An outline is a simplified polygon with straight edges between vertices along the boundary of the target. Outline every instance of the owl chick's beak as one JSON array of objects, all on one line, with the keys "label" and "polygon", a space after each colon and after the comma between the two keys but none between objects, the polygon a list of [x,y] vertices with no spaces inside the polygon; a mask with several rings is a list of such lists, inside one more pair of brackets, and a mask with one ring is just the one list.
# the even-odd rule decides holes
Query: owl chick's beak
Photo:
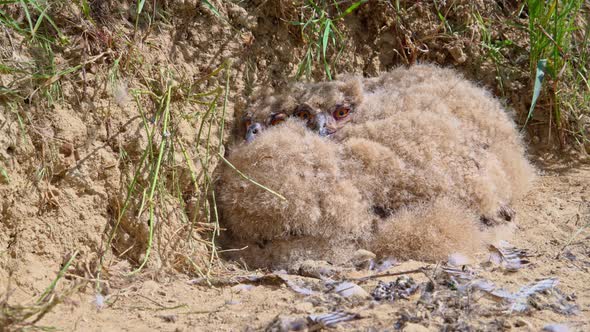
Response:
[{"label": "owl chick's beak", "polygon": [[312,129],[318,132],[319,136],[324,137],[328,135],[327,128],[327,118],[325,114],[323,113],[319,113],[314,119],[314,124]]},{"label": "owl chick's beak", "polygon": [[253,141],[256,137],[260,135],[264,128],[263,127],[260,123],[257,122],[252,124],[247,128],[246,136],[245,137],[246,143],[249,143]]},{"label": "owl chick's beak", "polygon": [[335,122],[329,114],[323,112],[316,115],[314,121],[314,125],[312,129],[317,132],[319,136],[324,137],[329,136],[333,134],[338,130],[335,126]]}]

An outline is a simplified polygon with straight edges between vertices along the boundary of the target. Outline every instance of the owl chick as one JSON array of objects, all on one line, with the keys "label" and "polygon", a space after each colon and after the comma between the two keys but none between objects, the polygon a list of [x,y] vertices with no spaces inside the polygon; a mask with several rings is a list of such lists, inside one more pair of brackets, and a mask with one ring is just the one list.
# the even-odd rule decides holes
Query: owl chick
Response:
[{"label": "owl chick", "polygon": [[[466,80],[454,71],[431,65],[419,65],[408,68],[398,68],[377,78],[371,78],[363,80],[364,103],[358,107],[355,123],[343,129],[339,134],[350,139],[348,143],[361,165],[363,176],[367,177],[365,186],[376,177],[380,177],[390,192],[382,193],[372,188],[366,189],[379,198],[378,208],[388,213],[417,199],[429,199],[440,194],[453,194],[454,198],[466,203],[478,213],[485,224],[493,225],[512,220],[514,216],[510,208],[511,203],[525,195],[536,173],[526,158],[524,145],[514,123],[498,101],[485,90]],[[408,174],[402,177],[383,176],[383,174],[396,174],[405,170]],[[381,152],[376,155],[375,149],[393,151],[394,154]],[[369,140],[367,145],[361,139]],[[418,181],[419,186],[412,185]]]},{"label": "owl chick", "polygon": [[352,184],[350,177],[342,173],[339,145],[331,140],[327,140],[304,127],[298,119],[288,118],[282,125],[267,128],[265,132],[249,144],[240,144],[234,147],[227,159],[244,173],[284,196],[284,200],[240,177],[230,168],[223,168],[218,189],[219,196],[218,203],[232,246],[241,245],[249,248],[239,253],[252,266],[258,267],[271,265],[280,266],[300,258],[329,259],[340,262],[345,256],[344,247],[352,248],[370,232],[371,222],[368,204]]}]

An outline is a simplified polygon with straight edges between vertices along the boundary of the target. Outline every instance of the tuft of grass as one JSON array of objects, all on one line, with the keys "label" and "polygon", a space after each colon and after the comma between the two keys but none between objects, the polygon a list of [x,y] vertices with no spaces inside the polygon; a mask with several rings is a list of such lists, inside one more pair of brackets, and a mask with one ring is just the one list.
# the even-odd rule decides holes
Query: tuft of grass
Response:
[{"label": "tuft of grass", "polygon": [[444,32],[452,35],[454,32],[452,27],[448,20],[446,19],[448,13],[442,13],[440,7],[439,2],[438,4],[436,0],[434,0],[433,3],[436,14],[440,21],[444,29]]},{"label": "tuft of grass", "polygon": [[[59,55],[68,41],[63,35],[51,14],[58,15],[61,3],[38,0],[22,0],[6,1],[0,0],[0,5],[8,5],[12,7],[0,7],[0,23],[11,36],[18,35],[18,40],[32,58],[31,62],[1,61],[0,72],[16,78],[6,86],[0,87],[0,100],[7,100],[9,105],[15,105],[25,100],[29,103],[50,105],[62,99],[61,80],[84,69],[88,65],[107,57],[105,63],[111,67],[105,73],[105,88],[110,89],[118,104],[123,105],[128,89],[122,77],[144,80],[142,88],[130,90],[140,114],[134,119],[140,118],[149,143],[139,160],[132,160],[124,149],[120,150],[121,164],[132,165],[124,203],[118,209],[101,254],[96,279],[96,287],[100,291],[103,268],[107,266],[105,253],[111,249],[122,257],[131,248],[116,248],[114,240],[124,218],[147,219],[148,231],[146,242],[142,247],[146,251],[138,258],[135,273],[141,271],[153,256],[154,246],[162,244],[158,230],[167,219],[171,206],[182,206],[172,212],[184,223],[183,229],[189,243],[199,242],[205,244],[211,255],[207,262],[197,262],[188,255],[184,255],[198,275],[209,275],[217,256],[215,239],[220,233],[219,221],[213,188],[212,170],[218,160],[217,153],[222,152],[227,101],[230,87],[229,63],[225,63],[197,81],[186,80],[179,72],[164,66],[154,68],[150,73],[160,73],[160,77],[145,76],[141,55],[133,52],[135,43],[142,43],[149,31],[141,38],[129,40],[128,48],[112,47],[112,37],[96,27],[92,17],[91,1],[79,1],[81,26],[75,26],[90,45],[90,50],[83,49],[82,60],[62,61]],[[185,147],[176,132],[183,120],[198,128],[197,146]],[[155,13],[144,13],[150,4],[137,0],[135,29],[145,14],[151,26]],[[38,181],[49,180],[54,176],[51,164],[44,161],[36,170],[35,175]],[[198,91],[200,86],[207,86],[206,82],[217,77],[226,72],[225,84],[208,91]],[[186,204],[187,197],[193,195],[198,198],[194,215],[189,217]],[[190,168],[193,191],[188,193],[184,174]],[[0,181],[10,181],[5,167],[0,164]],[[223,19],[209,1],[202,1],[214,14]],[[26,131],[20,112],[15,111],[21,130]],[[196,232],[213,234],[206,241],[195,235]],[[195,109],[194,105],[199,105],[201,111],[187,114],[185,110]],[[87,155],[77,165],[87,160]],[[196,159],[193,151],[198,151]],[[198,167],[192,164],[196,160]]]},{"label": "tuft of grass", "polygon": [[495,67],[497,80],[502,95],[505,99],[506,97],[504,78],[502,71],[503,68],[511,66],[508,59],[507,60],[502,51],[511,47],[515,44],[512,40],[506,38],[499,40],[493,38],[493,23],[486,20],[478,11],[473,11],[472,14],[474,20],[478,27],[481,34],[481,45],[485,51],[486,57],[492,61]]},{"label": "tuft of grass", "polygon": [[[131,274],[136,274],[143,270],[150,259],[155,244],[162,251],[164,243],[155,241],[162,236],[158,232],[168,217],[169,206],[180,206],[182,209],[174,209],[175,216],[183,225],[176,233],[184,237],[189,248],[183,248],[178,254],[195,274],[208,278],[217,257],[216,237],[220,234],[219,220],[213,187],[213,176],[211,172],[218,159],[217,154],[223,151],[223,142],[227,102],[230,86],[230,63],[226,62],[208,74],[196,81],[191,81],[173,70],[161,71],[161,80],[149,80],[141,89],[132,89],[131,93],[135,101],[147,140],[147,144],[139,160],[133,162],[134,168],[125,195],[125,199],[109,232],[107,241],[101,255],[96,287],[99,294],[101,286],[101,271],[106,262],[106,252],[112,248],[121,255],[129,250],[125,248],[116,248],[115,238],[123,221],[132,219],[147,220],[148,229],[146,242],[142,247],[144,251]],[[196,146],[187,147],[176,132],[182,121],[196,127]],[[190,256],[190,248],[196,248],[195,241],[206,245],[210,255],[207,262],[195,262]],[[208,91],[199,91],[200,84],[215,78],[221,78],[224,72],[225,86],[218,86]],[[194,197],[197,202],[191,208],[194,213],[189,216],[186,197]],[[211,237],[207,240],[202,240],[195,232],[208,232]],[[180,241],[171,241],[168,245],[174,253]],[[199,105],[200,112],[185,112],[194,104]],[[191,182],[188,186],[182,173],[187,171]],[[114,82],[118,78],[114,67],[111,78]]]},{"label": "tuft of grass", "polygon": [[[0,67],[0,72],[11,74],[16,77],[8,87],[1,87],[0,92],[0,98],[11,100],[26,99],[30,101],[39,92],[48,106],[50,106],[62,97],[60,81],[64,76],[78,71],[88,63],[70,66],[57,65],[55,54],[55,49],[60,49],[69,44],[69,41],[50,14],[61,3],[36,0],[10,0],[6,1],[0,1],[0,5],[8,6],[0,9],[0,25],[6,27],[5,31],[19,35],[23,38],[23,44],[33,57],[32,63],[14,61],[10,59],[2,60],[7,62]],[[36,86],[31,93],[21,86],[31,82]],[[22,20],[18,19],[21,14],[25,18]]]},{"label": "tuft of grass", "polygon": [[[542,0],[528,0],[528,8],[529,22],[528,26],[530,46],[530,69],[533,76],[537,77],[537,70],[539,62],[546,61],[543,74],[549,79],[544,86],[545,97],[549,102],[551,110],[549,120],[549,139],[551,139],[552,129],[555,128],[560,143],[564,146],[568,135],[580,143],[588,142],[588,134],[577,126],[577,120],[590,114],[590,86],[587,79],[589,72],[588,52],[590,48],[589,36],[588,8],[583,9],[584,4],[583,0],[546,1]],[[534,104],[529,115],[530,117],[534,109]]]},{"label": "tuft of grass", "polygon": [[301,35],[302,39],[306,45],[306,50],[304,56],[299,65],[296,75],[297,79],[303,76],[310,79],[315,63],[320,63],[324,70],[326,77],[332,81],[333,64],[339,57],[345,45],[344,40],[345,36],[341,33],[337,27],[338,23],[364,3],[368,2],[368,0],[355,1],[345,8],[341,7],[342,2],[334,0],[308,0],[300,9],[300,17],[299,21],[292,21],[291,24],[301,27]]},{"label": "tuft of grass", "polygon": [[2,331],[12,331],[35,330],[48,331],[56,329],[52,327],[38,325],[41,319],[47,314],[56,306],[64,301],[68,297],[77,291],[82,286],[79,284],[75,285],[60,293],[56,293],[56,286],[78,255],[78,251],[75,251],[61,268],[56,277],[39,297],[36,301],[28,305],[13,305],[8,302],[13,291],[9,282],[5,292],[0,298],[0,327]]}]

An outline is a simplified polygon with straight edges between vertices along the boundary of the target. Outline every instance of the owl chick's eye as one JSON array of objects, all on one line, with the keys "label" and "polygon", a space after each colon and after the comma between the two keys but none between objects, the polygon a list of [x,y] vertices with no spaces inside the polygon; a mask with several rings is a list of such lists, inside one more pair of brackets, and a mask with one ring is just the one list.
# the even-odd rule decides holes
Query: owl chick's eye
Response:
[{"label": "owl chick's eye", "polygon": [[350,113],[351,110],[349,106],[345,105],[337,105],[335,109],[332,113],[334,119],[338,120],[342,120],[346,118]]},{"label": "owl chick's eye", "polygon": [[269,124],[272,126],[278,125],[279,124],[285,121],[286,117],[287,117],[285,113],[275,113],[271,115],[270,118]]},{"label": "owl chick's eye", "polygon": [[295,110],[294,116],[295,116],[302,120],[307,121],[313,118],[313,117],[310,111],[306,110],[297,110],[296,112]]},{"label": "owl chick's eye", "polygon": [[292,116],[296,117],[308,123],[315,118],[314,112],[312,107],[305,103],[298,105],[294,111],[293,110]]}]

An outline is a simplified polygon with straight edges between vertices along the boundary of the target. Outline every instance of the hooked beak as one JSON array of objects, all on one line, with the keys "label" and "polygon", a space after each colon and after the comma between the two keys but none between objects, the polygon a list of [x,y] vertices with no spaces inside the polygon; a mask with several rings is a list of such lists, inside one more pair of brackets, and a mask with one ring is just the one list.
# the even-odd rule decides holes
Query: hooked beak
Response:
[{"label": "hooked beak", "polygon": [[328,135],[327,126],[327,119],[325,114],[323,113],[319,113],[316,117],[316,126],[313,130],[317,130],[319,135],[322,137],[324,137]]},{"label": "hooked beak", "polygon": [[333,129],[331,125],[330,127],[328,116],[324,113],[320,113],[316,116],[315,121],[315,128],[312,128],[317,131],[320,137],[325,137],[329,136],[335,132],[334,127]]}]

